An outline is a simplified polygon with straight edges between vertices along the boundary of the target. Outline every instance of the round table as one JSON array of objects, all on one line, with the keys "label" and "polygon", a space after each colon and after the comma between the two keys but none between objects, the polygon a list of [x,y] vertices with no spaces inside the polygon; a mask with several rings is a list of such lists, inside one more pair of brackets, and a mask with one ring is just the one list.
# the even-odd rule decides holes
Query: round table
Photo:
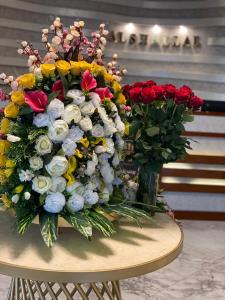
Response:
[{"label": "round table", "polygon": [[14,219],[3,212],[0,212],[0,273],[13,277],[7,300],[64,299],[70,300],[77,299],[91,299],[92,295],[100,299],[122,299],[118,280],[137,276],[154,271],[168,264],[176,258],[182,249],[183,235],[179,226],[166,214],[156,214],[151,222],[144,222],[142,228],[128,221],[121,219],[116,227],[119,232],[110,238],[106,238],[96,232],[92,241],[88,241],[71,228],[65,228],[59,237],[57,243],[50,250],[45,246],[41,238],[38,226],[33,224],[24,236],[19,236],[13,229]]}]

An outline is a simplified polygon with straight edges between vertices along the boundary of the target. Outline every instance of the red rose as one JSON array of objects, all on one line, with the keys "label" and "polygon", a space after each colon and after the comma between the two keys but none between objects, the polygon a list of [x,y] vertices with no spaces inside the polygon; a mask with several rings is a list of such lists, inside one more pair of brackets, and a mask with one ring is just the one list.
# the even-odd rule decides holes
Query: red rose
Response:
[{"label": "red rose", "polygon": [[151,86],[156,85],[156,82],[152,80],[149,80],[145,82],[146,87],[147,86]]},{"label": "red rose", "polygon": [[188,106],[194,110],[197,110],[203,105],[204,101],[203,99],[197,96],[192,96],[189,102]]},{"label": "red rose", "polygon": [[97,87],[97,82],[93,75],[92,74],[89,70],[86,70],[82,75],[81,87],[84,92],[90,91]]},{"label": "red rose", "polygon": [[175,96],[175,100],[177,104],[188,102],[193,94],[193,91],[187,86],[183,86],[179,88],[176,92]]},{"label": "red rose", "polygon": [[34,112],[41,112],[45,111],[46,107],[48,103],[48,99],[46,94],[42,91],[41,90],[37,90],[35,91],[30,91],[25,93],[25,103],[27,103],[31,108]]},{"label": "red rose", "polygon": [[164,86],[165,92],[165,96],[169,98],[174,98],[175,94],[176,94],[177,90],[175,86],[171,84],[167,84],[165,85]]},{"label": "red rose", "polygon": [[123,87],[123,93],[127,99],[128,97],[129,99],[129,92],[132,87],[132,86],[128,84],[124,86]]},{"label": "red rose", "polygon": [[153,88],[154,86],[150,87],[143,88],[143,89],[141,93],[142,99],[143,99],[143,103],[148,104],[152,102],[158,98],[157,95],[157,94],[154,88]]},{"label": "red rose", "polygon": [[164,96],[165,90],[163,86],[157,85],[153,85],[152,88],[155,92],[157,96],[158,100]]},{"label": "red rose", "polygon": [[140,95],[141,97],[142,88],[138,87],[134,87],[129,91],[129,95],[130,99],[134,101],[135,102],[141,102],[140,99],[141,98]]},{"label": "red rose", "polygon": [[133,87],[145,87],[146,85],[146,83],[144,82],[137,82],[135,83],[134,83]]},{"label": "red rose", "polygon": [[65,97],[64,96],[64,89],[63,84],[61,80],[57,80],[56,83],[55,81],[52,87],[52,91],[55,92],[57,92],[58,90],[59,93],[57,97],[59,99],[63,101]]}]

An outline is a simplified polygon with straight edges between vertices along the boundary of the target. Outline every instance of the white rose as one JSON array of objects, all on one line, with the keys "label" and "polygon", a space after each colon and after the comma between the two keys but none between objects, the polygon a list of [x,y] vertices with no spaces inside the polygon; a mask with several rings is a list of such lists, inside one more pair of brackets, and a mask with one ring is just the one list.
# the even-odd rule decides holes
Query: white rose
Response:
[{"label": "white rose", "polygon": [[37,192],[37,193],[42,194],[46,193],[51,187],[51,179],[50,177],[42,176],[39,176],[35,177],[32,181],[32,189]]},{"label": "white rose", "polygon": [[113,121],[110,119],[106,124],[105,122],[104,129],[105,136],[112,136],[115,132],[116,134],[117,130]]},{"label": "white rose", "polygon": [[91,206],[97,203],[99,198],[98,194],[97,193],[92,191],[93,190],[87,190],[83,193],[83,197],[85,202],[86,203]]},{"label": "white rose", "polygon": [[93,126],[92,130],[92,134],[93,136],[98,138],[99,137],[104,137],[104,130],[103,126],[99,125],[101,124],[97,124]]},{"label": "white rose", "polygon": [[104,154],[101,154],[98,156],[98,160],[100,164],[104,164],[109,162],[108,161],[111,156],[111,155],[107,153],[102,153]]},{"label": "white rose", "polygon": [[49,127],[48,132],[48,136],[50,139],[51,140],[55,142],[62,142],[67,136],[69,132],[69,128],[67,124],[64,120],[57,120]]},{"label": "white rose", "polygon": [[115,119],[115,121],[116,127],[119,132],[123,134],[125,130],[125,125],[121,120],[121,119],[119,115],[117,115]]},{"label": "white rose", "polygon": [[67,183],[65,178],[63,177],[53,177],[51,178],[52,180],[51,191],[55,192],[59,192],[61,193],[66,189],[66,185]]},{"label": "white rose", "polygon": [[62,150],[64,151],[65,155],[71,156],[74,155],[75,150],[77,146],[77,145],[72,139],[68,138],[66,138],[63,143],[62,146]]},{"label": "white rose", "polygon": [[10,142],[15,143],[13,142],[18,142],[22,139],[19,137],[14,135],[8,134],[7,135],[7,140]]},{"label": "white rose", "polygon": [[66,121],[67,124],[69,124],[73,121],[75,123],[79,123],[81,119],[81,113],[80,109],[77,105],[73,104],[70,104],[66,106],[63,114],[62,117],[63,120]]},{"label": "white rose", "polygon": [[107,146],[106,144],[107,153],[108,153],[112,156],[114,154],[115,150],[114,143],[112,139],[110,138],[106,138],[106,142]]},{"label": "white rose", "polygon": [[50,194],[46,197],[44,206],[43,206],[46,211],[50,213],[58,213],[62,211],[64,207],[66,202],[65,197],[62,193],[56,192],[57,193],[52,193]]},{"label": "white rose", "polygon": [[108,163],[106,163],[102,165],[100,169],[100,172],[103,178],[103,181],[107,184],[109,184],[113,182],[114,178],[114,171],[110,166]]},{"label": "white rose", "polygon": [[75,143],[80,141],[80,140],[83,136],[84,135],[84,131],[82,130],[77,126],[72,126],[70,130],[69,129],[69,133],[68,138],[74,141]]},{"label": "white rose", "polygon": [[66,96],[71,98],[73,99],[73,103],[77,105],[79,105],[85,101],[85,97],[82,91],[77,89],[72,89],[68,91],[66,95]]},{"label": "white rose", "polygon": [[19,200],[19,196],[20,195],[16,194],[11,197],[11,201],[16,204]]},{"label": "white rose", "polygon": [[82,119],[81,120],[79,124],[82,130],[87,131],[92,129],[92,123],[91,119],[87,116]]},{"label": "white rose", "polygon": [[89,116],[93,114],[95,110],[95,108],[92,102],[90,100],[89,102],[85,102],[81,104],[80,109],[81,109],[81,113],[84,115],[89,115]]},{"label": "white rose", "polygon": [[39,155],[43,155],[51,153],[52,149],[52,143],[48,137],[49,136],[44,135],[40,135],[42,136],[39,136],[36,142],[35,148],[37,152]]},{"label": "white rose", "polygon": [[88,176],[90,176],[94,174],[96,167],[96,163],[91,160],[92,161],[88,161],[87,163],[87,167],[85,171],[85,174]]},{"label": "white rose", "polygon": [[116,167],[119,165],[120,161],[119,157],[118,152],[115,152],[113,157],[112,164],[115,168]]},{"label": "white rose", "polygon": [[97,108],[101,106],[101,100],[98,94],[93,92],[92,91],[89,95],[92,102],[95,108]]},{"label": "white rose", "polygon": [[96,146],[95,149],[95,153],[100,154],[101,153],[105,153],[107,150],[105,146],[99,145],[100,146]]},{"label": "white rose", "polygon": [[74,193],[69,199],[66,204],[68,211],[72,213],[77,212],[83,209],[84,205],[84,199],[81,195]]},{"label": "white rose", "polygon": [[45,127],[49,126],[50,120],[49,115],[46,113],[38,113],[38,114],[34,116],[33,120],[33,124],[37,127],[39,128],[41,127]]},{"label": "white rose", "polygon": [[109,118],[106,111],[104,107],[98,107],[98,112],[100,117],[104,124],[109,122]]},{"label": "white rose", "polygon": [[50,103],[47,108],[47,112],[52,119],[56,119],[62,116],[62,115],[64,111],[64,106],[63,102],[56,98],[54,99],[50,102]]},{"label": "white rose", "polygon": [[53,156],[53,157],[50,163],[45,166],[48,173],[52,176],[60,176],[66,172],[68,168],[68,162],[66,158],[62,156]]},{"label": "white rose", "polygon": [[36,171],[42,169],[43,165],[43,161],[41,157],[37,156],[34,156],[30,158],[29,161],[30,166],[32,170]]}]

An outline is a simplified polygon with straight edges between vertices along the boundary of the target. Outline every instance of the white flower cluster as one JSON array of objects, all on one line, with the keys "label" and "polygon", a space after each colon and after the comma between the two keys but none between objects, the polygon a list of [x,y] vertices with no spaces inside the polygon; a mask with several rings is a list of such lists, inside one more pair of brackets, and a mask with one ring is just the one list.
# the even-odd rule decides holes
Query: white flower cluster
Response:
[{"label": "white flower cluster", "polygon": [[[46,112],[36,114],[33,119],[33,124],[39,128],[47,128],[47,133],[39,136],[35,143],[35,148],[36,154],[29,159],[29,170],[21,170],[19,176],[21,182],[26,181],[32,181],[32,190],[41,195],[45,195],[44,209],[51,213],[59,213],[66,207],[69,212],[73,213],[81,210],[85,207],[90,207],[97,203],[107,203],[113,191],[113,185],[118,185],[118,180],[116,168],[119,164],[120,158],[120,151],[123,146],[123,141],[122,137],[125,127],[120,117],[116,105],[110,101],[106,107],[102,105],[100,97],[97,93],[92,92],[86,97],[81,90],[76,89],[72,89],[67,92],[67,97],[71,99],[70,103],[66,105],[60,100],[56,98],[51,101],[48,106]],[[69,184],[66,174],[69,169],[71,157],[75,157],[76,163],[76,168],[71,175],[75,178],[73,182]],[[80,152],[82,156],[76,156],[76,151]],[[88,144],[83,144],[85,140]],[[84,160],[81,159],[85,156]]]}]

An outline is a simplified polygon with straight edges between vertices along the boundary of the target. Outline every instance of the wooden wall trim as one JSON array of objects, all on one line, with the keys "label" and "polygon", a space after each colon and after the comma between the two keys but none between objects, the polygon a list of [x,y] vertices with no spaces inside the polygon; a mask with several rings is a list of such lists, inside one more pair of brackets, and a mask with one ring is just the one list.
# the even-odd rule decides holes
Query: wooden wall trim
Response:
[{"label": "wooden wall trim", "polygon": [[195,184],[177,183],[165,183],[161,182],[160,187],[160,189],[162,189],[165,191],[187,192],[191,192],[210,193],[225,193],[225,186],[213,185],[205,185]]},{"label": "wooden wall trim", "polygon": [[225,171],[209,170],[190,169],[180,169],[168,168],[164,168],[161,173],[162,176],[184,177],[199,178],[208,178],[225,179]]},{"label": "wooden wall trim", "polygon": [[225,112],[213,112],[209,111],[211,112],[207,111],[201,111],[197,112],[193,112],[194,115],[199,115],[208,116],[212,116],[225,117]]},{"label": "wooden wall trim", "polygon": [[195,211],[174,211],[175,218],[177,219],[196,220],[201,220],[218,221],[225,221],[225,212],[213,212]]},{"label": "wooden wall trim", "polygon": [[188,154],[183,160],[178,160],[177,162],[188,163],[192,163],[209,164],[225,164],[225,156],[218,156],[208,155],[192,154]]},{"label": "wooden wall trim", "polygon": [[218,138],[225,138],[225,133],[209,132],[192,131],[186,131],[181,135],[188,137],[192,136],[197,137],[201,137]]}]

